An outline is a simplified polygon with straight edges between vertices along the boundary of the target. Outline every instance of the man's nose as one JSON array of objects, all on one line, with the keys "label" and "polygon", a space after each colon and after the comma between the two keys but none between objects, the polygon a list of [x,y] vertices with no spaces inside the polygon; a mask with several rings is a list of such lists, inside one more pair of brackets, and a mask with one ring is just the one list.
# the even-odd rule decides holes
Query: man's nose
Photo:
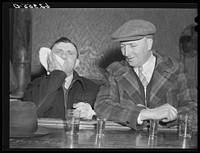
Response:
[{"label": "man's nose", "polygon": [[128,56],[130,54],[131,50],[131,49],[130,45],[126,45],[125,48],[124,56]]},{"label": "man's nose", "polygon": [[67,54],[63,52],[61,55],[62,58],[65,59],[69,56]]}]

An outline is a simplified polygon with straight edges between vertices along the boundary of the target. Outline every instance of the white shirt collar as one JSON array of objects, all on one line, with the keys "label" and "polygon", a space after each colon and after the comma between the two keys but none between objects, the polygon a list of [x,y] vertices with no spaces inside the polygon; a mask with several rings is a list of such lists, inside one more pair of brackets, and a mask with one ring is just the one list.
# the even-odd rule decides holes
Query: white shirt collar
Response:
[{"label": "white shirt collar", "polygon": [[65,78],[65,85],[64,85],[66,89],[68,89],[71,83],[73,78],[73,74]]},{"label": "white shirt collar", "polygon": [[[155,66],[155,63],[156,59],[154,55],[152,54],[154,53],[152,53],[148,61],[142,65],[143,69],[143,73],[145,76],[148,82],[150,82]],[[138,76],[138,68],[134,68],[134,70]]]}]

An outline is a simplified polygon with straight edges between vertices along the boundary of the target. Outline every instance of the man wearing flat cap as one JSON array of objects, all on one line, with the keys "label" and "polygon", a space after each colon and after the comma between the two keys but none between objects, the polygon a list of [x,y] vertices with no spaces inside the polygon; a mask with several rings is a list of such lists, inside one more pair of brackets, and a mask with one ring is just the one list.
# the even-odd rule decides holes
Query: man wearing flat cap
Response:
[{"label": "man wearing flat cap", "polygon": [[113,33],[112,38],[115,41],[119,42],[122,54],[125,58],[125,60],[113,62],[107,67],[108,79],[108,83],[101,87],[95,102],[94,109],[96,113],[110,120],[117,122],[130,127],[133,129],[138,130],[142,129],[148,125],[150,119],[158,120],[161,125],[169,127],[177,124],[177,117],[178,113],[190,113],[193,117],[193,121],[192,125],[196,127],[197,121],[197,89],[188,72],[184,69],[184,65],[172,57],[167,57],[159,53],[152,49],[153,42],[153,38],[156,32],[156,28],[154,24],[144,20],[137,19],[135,20],[131,20],[122,25],[117,31]]}]

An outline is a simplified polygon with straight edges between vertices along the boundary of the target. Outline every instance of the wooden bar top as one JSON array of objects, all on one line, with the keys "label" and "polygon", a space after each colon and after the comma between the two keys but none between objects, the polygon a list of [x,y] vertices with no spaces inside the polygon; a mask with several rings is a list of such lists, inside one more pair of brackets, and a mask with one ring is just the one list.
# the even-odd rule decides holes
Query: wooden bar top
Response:
[{"label": "wooden bar top", "polygon": [[128,127],[109,121],[106,121],[105,135],[103,137],[99,137],[96,133],[95,124],[96,126],[96,121],[81,121],[80,126],[79,134],[76,136],[68,136],[65,134],[63,120],[45,119],[38,119],[38,124],[47,128],[50,132],[50,134],[44,136],[31,138],[10,138],[10,148],[70,148],[128,148],[137,148],[141,149],[146,148],[144,149],[150,148],[148,149],[155,148],[182,148],[197,149],[197,132],[193,132],[192,138],[188,139],[183,139],[178,137],[176,128],[169,129],[159,127],[157,139],[149,139],[147,129],[142,130],[138,131],[133,130]]}]

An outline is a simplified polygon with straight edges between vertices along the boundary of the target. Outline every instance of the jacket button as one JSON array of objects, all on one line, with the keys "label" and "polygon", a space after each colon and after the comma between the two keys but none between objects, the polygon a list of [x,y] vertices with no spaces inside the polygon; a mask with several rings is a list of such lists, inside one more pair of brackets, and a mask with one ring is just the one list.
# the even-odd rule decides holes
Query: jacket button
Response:
[{"label": "jacket button", "polygon": [[129,121],[126,121],[126,124],[129,124]]}]

